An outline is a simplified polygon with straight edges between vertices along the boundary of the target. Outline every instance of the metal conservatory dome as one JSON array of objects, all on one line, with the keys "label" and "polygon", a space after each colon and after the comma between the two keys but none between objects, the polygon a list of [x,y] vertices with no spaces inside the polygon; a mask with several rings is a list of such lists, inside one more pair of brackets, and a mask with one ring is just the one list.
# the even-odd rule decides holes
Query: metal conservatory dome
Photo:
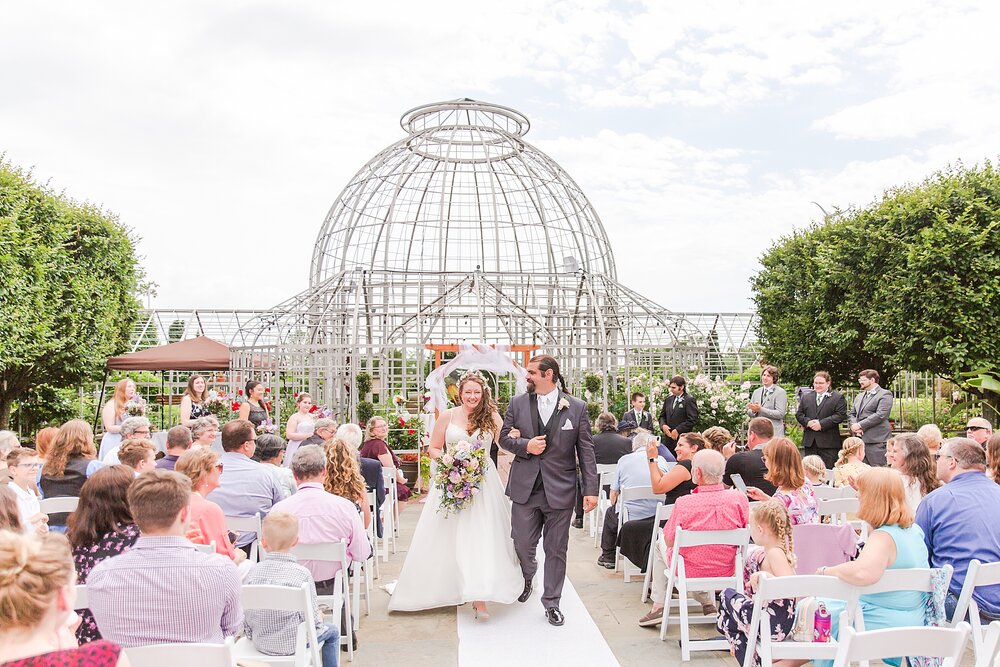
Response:
[{"label": "metal conservatory dome", "polygon": [[417,107],[402,115],[401,124],[408,136],[386,148],[364,165],[341,192],[325,219],[316,242],[311,265],[310,284],[314,288],[344,271],[359,270],[413,273],[482,271],[504,274],[553,274],[583,272],[616,280],[614,257],[600,218],[578,185],[554,160],[522,139],[530,127],[527,117],[512,109],[467,98]]}]

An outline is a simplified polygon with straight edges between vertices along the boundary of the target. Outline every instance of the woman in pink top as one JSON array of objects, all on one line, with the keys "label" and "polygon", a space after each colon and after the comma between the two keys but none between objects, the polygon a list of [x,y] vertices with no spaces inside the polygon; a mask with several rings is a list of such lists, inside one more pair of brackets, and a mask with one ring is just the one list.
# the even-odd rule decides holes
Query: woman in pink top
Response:
[{"label": "woman in pink top", "polygon": [[223,511],[217,504],[206,499],[207,495],[219,487],[223,466],[216,453],[207,448],[193,447],[180,456],[176,464],[175,471],[190,477],[192,485],[189,526],[201,533],[191,539],[198,544],[210,544],[214,539],[217,553],[229,557],[238,565],[246,559],[246,554],[241,550],[235,548],[230,540]]},{"label": "woman in pink top", "polygon": [[[818,505],[811,483],[806,479],[801,457],[798,448],[790,439],[781,437],[770,440],[763,448],[763,461],[768,471],[764,477],[777,487],[773,498],[781,501],[788,511],[793,525],[810,524],[819,523]],[[748,487],[747,494],[750,499],[756,501],[766,501],[772,497],[755,487]]]}]

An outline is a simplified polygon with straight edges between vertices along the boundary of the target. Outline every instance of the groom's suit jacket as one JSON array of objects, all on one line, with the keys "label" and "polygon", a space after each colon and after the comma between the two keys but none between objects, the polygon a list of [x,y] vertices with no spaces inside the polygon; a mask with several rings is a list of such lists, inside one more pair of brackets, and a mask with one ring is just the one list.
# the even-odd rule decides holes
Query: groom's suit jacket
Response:
[{"label": "groom's suit jacket", "polygon": [[[581,400],[560,392],[556,408],[547,424],[541,424],[535,393],[520,394],[511,399],[500,434],[500,446],[515,455],[508,480],[507,494],[514,503],[526,504],[540,476],[548,505],[555,509],[567,509],[575,506],[577,487],[577,460],[581,470],[584,496],[598,496],[598,478],[591,430],[585,403]],[[527,450],[528,440],[546,432],[546,450],[540,455],[529,454]],[[520,438],[511,438],[508,434],[513,427],[520,431]],[[568,399],[569,406],[560,409],[558,403]]]}]

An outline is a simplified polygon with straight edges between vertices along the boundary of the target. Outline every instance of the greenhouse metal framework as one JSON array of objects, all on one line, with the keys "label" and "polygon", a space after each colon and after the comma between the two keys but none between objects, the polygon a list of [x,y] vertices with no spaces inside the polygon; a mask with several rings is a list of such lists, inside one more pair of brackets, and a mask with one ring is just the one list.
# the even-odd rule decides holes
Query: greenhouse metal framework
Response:
[{"label": "greenhouse metal framework", "polygon": [[569,384],[578,386],[586,372],[608,377],[645,371],[650,377],[701,369],[715,375],[741,371],[756,362],[752,313],[677,313],[660,306],[618,282],[614,255],[599,216],[575,181],[554,160],[524,140],[530,122],[522,113],[498,105],[463,99],[419,107],[404,114],[400,122],[406,136],[377,154],[357,172],[335,201],[321,227],[312,258],[309,288],[266,311],[150,311],[139,321],[148,340],[151,328],[162,340],[201,335],[217,338],[232,347],[232,368],[239,377],[256,377],[281,385],[283,391],[308,391],[343,417],[353,417],[357,402],[356,379],[362,370],[373,376],[375,393],[419,394],[433,355],[425,346],[466,342],[533,346],[560,359]]}]

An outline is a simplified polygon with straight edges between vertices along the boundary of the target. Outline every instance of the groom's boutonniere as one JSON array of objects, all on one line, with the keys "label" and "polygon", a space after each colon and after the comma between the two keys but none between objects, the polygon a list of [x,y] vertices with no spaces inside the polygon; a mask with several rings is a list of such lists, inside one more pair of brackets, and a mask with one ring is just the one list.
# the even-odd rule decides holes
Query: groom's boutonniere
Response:
[{"label": "groom's boutonniere", "polygon": [[568,408],[570,404],[568,398],[564,397],[562,397],[559,402],[558,405],[558,409],[561,410]]}]

